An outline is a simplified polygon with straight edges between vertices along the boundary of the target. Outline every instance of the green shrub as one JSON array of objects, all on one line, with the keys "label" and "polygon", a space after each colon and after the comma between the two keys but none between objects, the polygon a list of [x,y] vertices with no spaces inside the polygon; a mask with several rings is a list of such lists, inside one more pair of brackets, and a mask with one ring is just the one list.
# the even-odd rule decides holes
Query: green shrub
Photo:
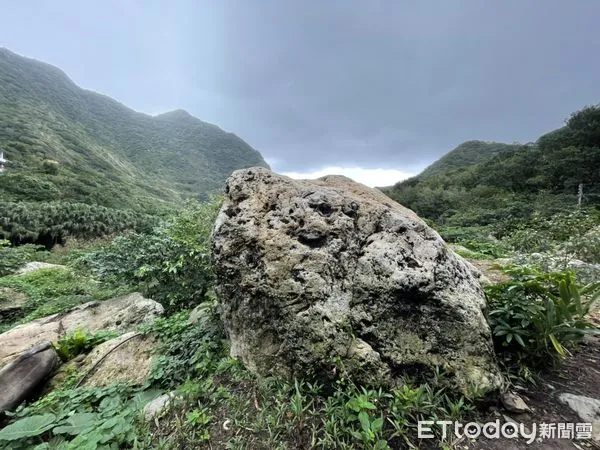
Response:
[{"label": "green shrub", "polygon": [[0,202],[0,238],[8,239],[12,242],[37,242],[43,238],[54,243],[58,242],[68,237],[92,238],[110,235],[120,232],[131,230],[141,232],[149,231],[157,222],[156,217],[129,210],[120,210],[108,208],[102,206],[60,201],[48,202]]},{"label": "green shrub", "polygon": [[576,258],[591,263],[600,263],[600,224],[590,229],[580,236],[573,236],[560,246],[565,252],[572,255]]},{"label": "green shrub", "polygon": [[558,250],[569,241],[568,247],[578,256],[584,256],[587,251],[593,259],[598,249],[598,243],[584,241],[584,237],[588,232],[594,235],[594,231],[600,223],[600,217],[595,210],[582,209],[569,212],[564,212],[548,217],[544,217],[540,215],[534,215],[529,221],[520,223],[514,226],[513,230],[503,239],[506,245],[517,251],[528,252],[546,252]]},{"label": "green shrub", "polygon": [[55,390],[30,406],[18,409],[12,416],[11,423],[0,430],[0,447],[13,450],[30,449],[57,449],[68,450],[112,448],[131,448],[136,445],[140,445],[140,435],[143,435],[143,426],[138,419],[142,408],[147,402],[159,394],[155,391],[141,392],[130,386],[121,383],[104,387],[86,387],[71,389]]},{"label": "green shrub", "polygon": [[[0,288],[10,288],[27,296],[28,300],[22,308],[24,316],[20,323],[26,322],[70,309],[83,303],[94,300],[101,300],[132,292],[123,286],[108,287],[101,284],[87,275],[78,273],[71,269],[58,267],[39,270],[20,275],[15,275],[0,277]],[[1,323],[0,332],[12,324],[9,323]]]},{"label": "green shrub", "polygon": [[539,366],[566,356],[573,344],[579,341],[588,333],[597,331],[586,317],[593,303],[600,295],[600,285],[596,284],[583,287],[577,285],[574,274],[569,271],[545,273],[531,266],[516,266],[506,270],[513,280],[486,287],[486,292],[490,306],[490,321],[496,346],[508,359],[517,360],[533,366]]},{"label": "green shrub", "polygon": [[0,277],[14,272],[28,262],[36,260],[45,260],[49,254],[42,247],[30,244],[19,246],[11,246],[9,241],[0,239]]},{"label": "green shrub", "polygon": [[54,348],[61,361],[66,362],[79,355],[90,352],[94,347],[119,335],[117,332],[104,330],[94,333],[79,328],[60,339],[54,344]]},{"label": "green shrub", "polygon": [[194,324],[188,323],[188,314],[184,312],[177,313],[167,318],[159,318],[150,325],[142,327],[142,332],[151,333],[162,342],[159,353],[149,379],[149,383],[165,388],[173,388],[183,383],[188,379],[196,379],[212,374],[216,369],[218,362],[227,355],[227,348],[224,342],[226,335],[218,314],[216,302],[211,299],[198,306],[202,313],[198,322]]},{"label": "green shrub", "polygon": [[90,269],[102,279],[113,284],[128,284],[140,288],[146,295],[163,304],[168,311],[190,308],[202,301],[213,280],[210,258],[210,239],[213,224],[220,205],[220,200],[215,199],[205,203],[189,202],[179,213],[155,227],[150,234],[132,234],[115,238],[111,243],[81,258],[80,264]]}]

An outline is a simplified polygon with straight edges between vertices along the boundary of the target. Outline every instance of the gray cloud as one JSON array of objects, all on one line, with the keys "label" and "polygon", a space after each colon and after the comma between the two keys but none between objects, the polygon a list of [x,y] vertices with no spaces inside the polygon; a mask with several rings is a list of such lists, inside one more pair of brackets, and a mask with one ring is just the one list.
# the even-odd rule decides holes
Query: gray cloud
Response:
[{"label": "gray cloud", "polygon": [[0,45],[60,66],[79,83],[112,96],[137,109],[152,113],[180,106],[245,138],[283,171],[307,171],[330,165],[405,169],[425,165],[466,139],[477,139],[527,142],[558,126],[567,115],[581,106],[599,101],[600,62],[596,20],[600,13],[600,4],[595,0],[564,1],[554,0],[484,2],[479,0],[414,2],[339,0],[270,0],[176,1],[167,3],[114,0],[93,5],[76,2],[47,3],[40,11],[13,1],[4,5]]}]

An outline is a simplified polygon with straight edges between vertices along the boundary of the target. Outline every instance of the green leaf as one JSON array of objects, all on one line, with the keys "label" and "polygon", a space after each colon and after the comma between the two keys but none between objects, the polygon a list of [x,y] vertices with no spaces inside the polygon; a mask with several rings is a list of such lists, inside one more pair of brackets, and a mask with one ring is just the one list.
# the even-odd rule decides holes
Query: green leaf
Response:
[{"label": "green leaf", "polygon": [[7,426],[0,431],[0,440],[11,441],[24,438],[38,436],[49,430],[55,425],[56,419],[56,415],[48,412],[47,414],[31,416],[19,420]]},{"label": "green leaf", "polygon": [[371,429],[369,416],[367,412],[363,411],[362,411],[358,414],[358,418],[360,422],[362,428],[365,433],[368,433]]},{"label": "green leaf", "polygon": [[383,418],[381,417],[374,419],[372,423],[371,424],[371,430],[376,433],[380,432],[382,430],[383,426]]},{"label": "green leaf", "polygon": [[560,356],[565,357],[566,355],[566,349],[564,348],[553,334],[550,334],[549,337],[555,349]]},{"label": "green leaf", "polygon": [[523,347],[527,347],[526,346],[521,336],[517,334],[514,335],[516,341]]},{"label": "green leaf", "polygon": [[64,425],[56,427],[52,430],[54,434],[64,434],[77,435],[94,428],[97,424],[95,423],[98,417],[96,413],[76,413],[67,419],[66,424],[68,425]]}]

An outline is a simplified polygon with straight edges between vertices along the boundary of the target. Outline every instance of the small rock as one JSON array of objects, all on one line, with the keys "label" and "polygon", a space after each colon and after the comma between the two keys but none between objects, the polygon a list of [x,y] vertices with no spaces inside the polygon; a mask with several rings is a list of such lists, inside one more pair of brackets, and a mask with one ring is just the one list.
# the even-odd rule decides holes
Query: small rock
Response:
[{"label": "small rock", "polygon": [[162,395],[149,402],[144,408],[144,416],[146,421],[150,422],[156,418],[159,418],[165,411],[169,405],[172,399],[175,398],[176,392],[172,390],[172,392]]},{"label": "small rock", "polygon": [[42,262],[29,262],[16,272],[21,275],[40,270],[47,269],[52,269],[59,268],[66,269],[66,266]]},{"label": "small rock", "polygon": [[600,400],[584,396],[567,393],[564,393],[559,396],[559,400],[563,403],[567,405],[583,420],[590,423],[597,421],[600,421]]},{"label": "small rock", "polygon": [[530,409],[520,396],[512,392],[507,392],[502,394],[500,398],[501,401],[506,410],[513,413],[520,413],[529,412]]}]

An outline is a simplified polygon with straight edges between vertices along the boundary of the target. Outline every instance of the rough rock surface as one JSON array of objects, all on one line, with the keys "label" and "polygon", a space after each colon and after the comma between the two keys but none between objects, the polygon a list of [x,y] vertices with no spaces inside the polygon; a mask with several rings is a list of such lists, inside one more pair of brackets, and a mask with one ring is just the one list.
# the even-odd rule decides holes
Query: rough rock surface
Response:
[{"label": "rough rock surface", "polygon": [[79,328],[83,328],[92,332],[103,330],[131,331],[139,324],[147,322],[154,318],[163,314],[164,310],[160,304],[152,300],[144,298],[140,293],[134,293],[126,296],[100,302],[96,301],[84,304],[68,312],[51,315],[16,327],[0,335],[0,367],[9,362],[34,344],[42,340],[54,342],[67,333]]},{"label": "rough rock surface", "polygon": [[530,411],[530,409],[522,398],[518,395],[513,392],[506,392],[501,395],[500,399],[503,405],[508,412],[520,414],[526,412]]},{"label": "rough rock surface", "polygon": [[226,183],[226,198],[216,222],[213,237],[213,253],[217,277],[217,294],[221,301],[222,315],[231,340],[231,355],[242,359],[248,368],[262,374],[272,373],[329,376],[342,370],[364,383],[393,384],[404,373],[420,373],[439,366],[447,370],[464,392],[474,385],[484,389],[497,389],[502,383],[492,348],[490,329],[484,317],[485,300],[480,285],[463,260],[449,250],[438,234],[427,226],[414,212],[394,202],[381,192],[339,176],[328,176],[314,181],[297,181],[262,168],[235,171]]},{"label": "rough rock surface", "polygon": [[0,371],[0,412],[12,409],[17,406],[31,394],[48,376],[58,364],[58,356],[49,342],[43,342],[36,345],[4,367]]},{"label": "rough rock surface", "polygon": [[79,370],[86,373],[91,370],[82,385],[87,386],[103,386],[117,382],[128,382],[140,385],[147,377],[151,369],[155,357],[150,353],[155,342],[135,332],[130,332],[96,346],[85,359]]}]

